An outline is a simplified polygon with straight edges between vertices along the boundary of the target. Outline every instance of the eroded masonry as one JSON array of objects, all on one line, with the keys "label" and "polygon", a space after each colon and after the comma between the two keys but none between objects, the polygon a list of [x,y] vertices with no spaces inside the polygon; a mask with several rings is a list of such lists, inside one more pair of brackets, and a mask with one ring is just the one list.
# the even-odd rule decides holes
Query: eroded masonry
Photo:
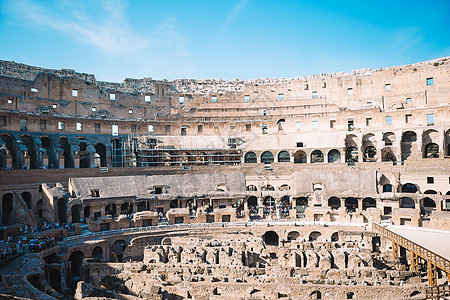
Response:
[{"label": "eroded masonry", "polygon": [[[0,293],[34,299],[101,297],[131,299],[137,298],[160,299],[278,299],[424,299],[432,292],[440,292],[450,278],[450,252],[442,241],[450,236],[450,58],[442,58],[410,65],[301,77],[250,80],[184,79],[175,80],[127,79],[120,83],[97,81],[94,76],[68,69],[52,70],[0,60],[0,169],[1,220],[0,236],[15,253],[2,258]],[[443,236],[430,248],[420,234]],[[406,237],[402,228],[416,227],[418,234]]]}]

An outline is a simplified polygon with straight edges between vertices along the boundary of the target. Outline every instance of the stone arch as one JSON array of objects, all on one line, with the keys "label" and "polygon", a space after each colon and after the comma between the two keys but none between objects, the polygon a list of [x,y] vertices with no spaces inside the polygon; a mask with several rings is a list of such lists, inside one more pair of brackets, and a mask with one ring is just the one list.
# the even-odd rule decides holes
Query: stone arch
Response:
[{"label": "stone arch", "polygon": [[264,191],[275,191],[275,189],[272,185],[268,184],[266,185],[261,187],[261,190]]},{"label": "stone arch", "polygon": [[69,266],[68,279],[69,285],[73,290],[76,286],[76,283],[81,280],[82,274],[82,265],[84,257],[85,257],[83,252],[79,250],[78,250],[71,253],[68,260]]},{"label": "stone arch", "polygon": [[247,200],[248,204],[248,207],[251,208],[256,208],[258,206],[257,203],[257,197],[253,196],[250,196]]},{"label": "stone arch", "polygon": [[266,244],[272,246],[279,246],[279,235],[274,231],[267,231],[263,236],[263,240],[265,243]]},{"label": "stone arch", "polygon": [[102,247],[98,246],[96,246],[92,251],[91,257],[94,259],[95,259],[101,262],[103,259],[103,251]]},{"label": "stone arch", "polygon": [[64,168],[74,168],[74,160],[72,148],[71,144],[69,143],[68,138],[64,137],[60,137],[59,141],[59,147],[63,150],[64,164]]},{"label": "stone arch", "polygon": [[336,149],[331,149],[328,153],[328,163],[340,163],[341,161],[341,153]]},{"label": "stone arch", "polygon": [[246,188],[247,191],[257,191],[258,190],[256,186],[254,185],[248,185]]},{"label": "stone arch", "polygon": [[324,156],[321,150],[315,150],[311,152],[311,163],[323,163],[324,161]]},{"label": "stone arch", "polygon": [[7,193],[3,195],[2,200],[2,215],[1,222],[2,224],[6,224],[8,225],[13,224],[12,215],[11,217],[13,210],[14,206],[13,195],[12,193]]},{"label": "stone arch", "polygon": [[38,158],[38,153],[36,148],[36,144],[33,139],[30,135],[21,135],[20,138],[26,147],[28,151],[28,154],[30,158],[30,169],[36,169],[39,167]]},{"label": "stone arch", "polygon": [[[47,167],[50,168],[56,168],[58,167],[58,163],[56,155],[54,149],[54,145],[52,140],[47,136],[42,136],[40,137],[42,148],[45,149],[48,160],[48,164]],[[45,167],[45,163],[44,161],[44,165]]]},{"label": "stone arch", "polygon": [[409,156],[410,157],[413,151],[413,144],[418,141],[417,140],[417,134],[413,131],[407,131],[403,133],[401,141],[401,157],[402,161],[406,160]]},{"label": "stone arch", "polygon": [[419,189],[418,189],[417,185],[416,185],[412,183],[406,183],[401,186],[401,192],[404,193],[414,193],[418,192]]},{"label": "stone arch", "polygon": [[294,163],[307,163],[307,156],[305,152],[301,150],[299,150],[294,153]]},{"label": "stone arch", "polygon": [[27,192],[23,192],[21,195],[26,204],[28,209],[32,209],[32,198],[31,193]]},{"label": "stone arch", "polygon": [[122,204],[120,208],[120,213],[123,214],[131,214],[133,211],[133,204],[130,202],[126,202]]},{"label": "stone arch", "polygon": [[439,158],[439,145],[435,143],[429,143],[425,145],[424,150],[423,158]]},{"label": "stone arch", "polygon": [[251,152],[247,152],[244,156],[244,163],[257,163],[257,156],[254,152],[250,151]]},{"label": "stone arch", "polygon": [[308,199],[305,197],[299,197],[297,198],[296,199],[296,212],[299,213],[304,213],[306,209],[308,206]]},{"label": "stone arch", "polygon": [[430,190],[426,190],[423,194],[439,194],[437,191],[429,189]]},{"label": "stone arch", "polygon": [[355,212],[358,208],[358,200],[356,198],[352,197],[347,197],[345,200],[345,206],[347,211],[350,212]]},{"label": "stone arch", "polygon": [[338,242],[339,240],[339,234],[338,232],[334,232],[331,236],[331,242]]},{"label": "stone arch", "polygon": [[375,199],[374,199],[370,197],[367,197],[362,200],[362,210],[365,211],[368,209],[366,208],[376,208],[376,203]]},{"label": "stone arch", "polygon": [[[139,202],[138,202],[137,206],[136,210],[137,208],[137,212],[141,212],[146,210],[146,201],[141,201]],[[172,203],[171,204],[172,206]]]},{"label": "stone arch", "polygon": [[297,240],[300,236],[300,235],[298,231],[292,231],[290,232],[289,232],[287,236],[287,240],[290,241]]},{"label": "stone arch", "polygon": [[345,161],[348,162],[358,162],[359,156],[359,155],[358,151],[356,147],[350,147],[346,149]]},{"label": "stone arch", "polygon": [[110,215],[114,216],[117,215],[117,208],[116,204],[112,203],[108,204],[107,204],[105,208],[105,215]]},{"label": "stone arch", "polygon": [[313,300],[322,299],[322,293],[320,291],[316,290],[317,291],[313,291],[310,295],[310,299],[315,299]]},{"label": "stone arch", "polygon": [[386,162],[390,161],[395,162],[397,159],[394,153],[394,151],[393,149],[389,147],[386,147],[382,149],[381,154],[381,158],[382,162]]},{"label": "stone arch", "polygon": [[282,184],[279,188],[280,191],[287,191],[291,190],[291,187],[287,184]]},{"label": "stone arch", "polygon": [[104,144],[100,143],[98,143],[95,147],[96,152],[100,157],[100,163],[99,167],[105,167],[107,166],[106,151],[106,147]]},{"label": "stone arch", "polygon": [[268,164],[273,163],[274,161],[274,157],[272,153],[273,152],[268,151],[264,151],[261,155],[261,163]]},{"label": "stone arch", "polygon": [[376,162],[377,158],[377,149],[373,146],[369,146],[364,149],[364,156],[363,158],[364,162]]},{"label": "stone arch", "polygon": [[290,156],[289,152],[282,150],[284,151],[279,152],[278,155],[278,162],[290,162]]},{"label": "stone arch", "polygon": [[58,222],[61,224],[67,223],[67,202],[65,198],[59,198],[57,201],[57,202]]},{"label": "stone arch", "polygon": [[415,202],[412,198],[408,197],[402,197],[400,200],[400,208],[415,208]]},{"label": "stone arch", "polygon": [[449,129],[445,132],[444,139],[444,151],[446,156],[450,156],[450,129]]},{"label": "stone arch", "polygon": [[2,133],[0,136],[3,141],[6,145],[7,151],[8,149],[10,156],[11,154],[11,164],[14,169],[20,169],[23,165],[23,159],[22,152],[19,147],[15,139],[10,134]]},{"label": "stone arch", "polygon": [[383,134],[383,139],[385,147],[386,146],[391,146],[395,142],[396,138],[394,133],[392,132],[387,132]]},{"label": "stone arch", "polygon": [[309,236],[309,241],[317,241],[321,238],[322,234],[318,231],[314,231],[310,233]]},{"label": "stone arch", "polygon": [[337,210],[338,209],[341,207],[341,200],[339,198],[335,197],[330,197],[328,200],[328,206],[332,208],[333,210]]},{"label": "stone arch", "polygon": [[263,201],[263,205],[269,207],[275,207],[275,199],[271,196],[266,196]]},{"label": "stone arch", "polygon": [[71,209],[72,221],[72,223],[79,223],[81,220],[81,205],[77,204],[75,205],[73,205]]},{"label": "stone arch", "polygon": [[116,258],[112,261],[122,262],[123,260],[123,254],[127,246],[127,243],[123,240],[118,240],[114,242],[111,248],[111,258]]},{"label": "stone arch", "polygon": [[421,206],[426,207],[424,208],[436,209],[436,203],[433,199],[429,197],[426,197],[421,200]]}]

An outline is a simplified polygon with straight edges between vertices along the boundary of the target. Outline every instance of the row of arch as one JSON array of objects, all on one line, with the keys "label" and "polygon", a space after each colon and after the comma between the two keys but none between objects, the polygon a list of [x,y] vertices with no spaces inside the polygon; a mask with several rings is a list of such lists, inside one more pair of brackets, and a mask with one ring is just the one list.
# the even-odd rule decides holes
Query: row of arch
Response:
[{"label": "row of arch", "polygon": [[[264,242],[268,245],[273,246],[279,246],[280,238],[278,233],[274,231],[266,231],[262,237]],[[311,231],[307,236],[309,241],[313,242],[314,241],[323,241],[323,236],[321,232],[319,231]],[[298,231],[290,231],[287,235],[286,240],[289,242],[294,241],[299,239],[301,235]],[[335,233],[331,234],[330,241],[332,242],[336,242],[339,240],[339,236],[338,232],[333,232]]]}]

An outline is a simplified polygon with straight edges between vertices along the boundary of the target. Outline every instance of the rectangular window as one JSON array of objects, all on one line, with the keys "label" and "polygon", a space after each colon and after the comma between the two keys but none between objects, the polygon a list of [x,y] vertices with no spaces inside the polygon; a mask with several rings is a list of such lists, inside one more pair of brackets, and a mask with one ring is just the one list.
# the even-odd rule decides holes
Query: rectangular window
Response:
[{"label": "rectangular window", "polygon": [[348,95],[353,95],[353,89],[352,88],[348,88],[347,92],[348,90]]},{"label": "rectangular window", "polygon": [[283,100],[285,99],[284,94],[278,94],[278,100],[282,101]]},{"label": "rectangular window", "polygon": [[426,80],[427,86],[433,86],[433,82],[434,84],[433,79],[434,78],[427,78]]},{"label": "rectangular window", "polygon": [[336,124],[336,120],[330,120],[330,129],[331,129],[335,128]]},{"label": "rectangular window", "polygon": [[318,129],[318,121],[312,121],[312,129]]},{"label": "rectangular window", "polygon": [[217,96],[212,96],[211,99],[212,104],[213,103],[217,103]]},{"label": "rectangular window", "polygon": [[179,104],[183,104],[184,102],[184,96],[179,96]]},{"label": "rectangular window", "polygon": [[31,92],[36,93],[38,93],[38,89],[36,88],[31,88]]},{"label": "rectangular window", "polygon": [[391,84],[385,84],[385,90],[386,92],[390,92],[391,90]]},{"label": "rectangular window", "polygon": [[199,124],[198,127],[198,133],[203,133],[203,125]]},{"label": "rectangular window", "polygon": [[246,124],[246,131],[249,132],[251,131],[251,124]]},{"label": "rectangular window", "polygon": [[57,104],[53,104],[52,106],[55,110],[57,108]]},{"label": "rectangular window", "polygon": [[326,88],[326,82],[322,82],[322,88]]},{"label": "rectangular window", "polygon": [[406,103],[411,103],[412,101],[412,99],[410,98],[406,98]]},{"label": "rectangular window", "polygon": [[95,123],[95,132],[101,132],[101,123]]},{"label": "rectangular window", "polygon": [[8,99],[7,102],[8,104],[12,104],[13,102],[13,100],[12,99]]},{"label": "rectangular window", "polygon": [[427,184],[433,184],[434,182],[434,177],[427,177]]},{"label": "rectangular window", "polygon": [[148,125],[148,131],[149,133],[153,133],[154,131],[154,125]]},{"label": "rectangular window", "polygon": [[405,117],[405,123],[411,123],[412,121],[412,115],[410,114],[406,114]]},{"label": "rectangular window", "polygon": [[372,118],[366,118],[366,126],[371,126],[372,124]]},{"label": "rectangular window", "polygon": [[244,98],[244,102],[249,102],[250,100],[250,96],[249,95],[245,95]]},{"label": "rectangular window", "polygon": [[313,91],[312,93],[312,97],[313,99],[317,99],[318,97],[318,95],[317,91]]},{"label": "rectangular window", "polygon": [[181,127],[181,135],[184,136],[186,135],[187,128],[185,127]]},{"label": "rectangular window", "polygon": [[0,116],[0,126],[6,126],[6,116]]},{"label": "rectangular window", "polygon": [[309,85],[307,84],[304,85],[304,90],[308,90],[309,89]]},{"label": "rectangular window", "polygon": [[91,108],[92,112],[96,112],[97,111],[96,107],[93,107]]},{"label": "rectangular window", "polygon": [[151,102],[151,95],[145,95],[144,98],[145,102]]},{"label": "rectangular window", "polygon": [[81,122],[77,122],[76,125],[76,129],[77,131],[81,131],[82,129],[82,123]]},{"label": "rectangular window", "polygon": [[385,119],[385,124],[387,125],[391,125],[392,123],[392,117],[390,116],[386,116]]},{"label": "rectangular window", "polygon": [[297,147],[304,147],[304,146],[303,142],[297,142]]},{"label": "rectangular window", "polygon": [[229,138],[228,141],[228,145],[230,148],[231,149],[236,149],[237,147],[237,142],[238,144],[237,138]]},{"label": "rectangular window", "polygon": [[354,120],[348,120],[348,131],[354,131],[355,127],[354,126]]},{"label": "rectangular window", "polygon": [[130,113],[128,114],[130,114],[134,113],[133,112],[132,108],[131,110],[130,108],[128,112]]},{"label": "rectangular window", "polygon": [[78,90],[76,89],[72,89],[72,97],[78,97]]},{"label": "rectangular window", "polygon": [[371,107],[372,106],[372,102],[369,101],[366,103],[367,107]]},{"label": "rectangular window", "polygon": [[114,136],[118,136],[119,132],[119,126],[117,125],[112,125],[112,135]]},{"label": "rectangular window", "polygon": [[64,130],[65,128],[65,122],[63,121],[58,121],[58,129],[60,130]]},{"label": "rectangular window", "polygon": [[219,126],[218,125],[214,125],[214,131],[215,133],[219,133]]},{"label": "rectangular window", "polygon": [[301,122],[299,121],[297,122],[296,123],[296,130],[301,130]]},{"label": "rectangular window", "polygon": [[427,114],[427,125],[430,126],[434,125],[434,114]]},{"label": "rectangular window", "polygon": [[136,133],[137,131],[137,125],[133,124],[131,126],[131,131],[132,133]]},{"label": "rectangular window", "polygon": [[268,134],[268,125],[262,125],[262,133],[263,135]]},{"label": "rectangular window", "polygon": [[116,94],[114,93],[110,93],[110,100],[112,101],[116,100]]},{"label": "rectangular window", "polygon": [[230,130],[233,131],[235,130],[236,126],[233,124],[230,125]]},{"label": "rectangular window", "polygon": [[171,126],[169,125],[165,125],[165,131],[166,133],[170,133],[171,131]]},{"label": "rectangular window", "polygon": [[263,110],[263,116],[266,116],[267,114],[267,110]]}]

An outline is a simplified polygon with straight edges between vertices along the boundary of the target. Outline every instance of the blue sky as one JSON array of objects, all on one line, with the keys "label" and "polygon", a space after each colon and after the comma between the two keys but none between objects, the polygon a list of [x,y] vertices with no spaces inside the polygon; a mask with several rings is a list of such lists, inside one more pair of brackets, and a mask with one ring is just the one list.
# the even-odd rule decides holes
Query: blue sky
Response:
[{"label": "blue sky", "polygon": [[0,59],[9,60],[49,68],[71,68],[79,72],[92,73],[100,80],[121,81],[126,77],[135,78],[151,77],[155,79],[198,78],[250,79],[272,77],[294,77],[306,75],[354,70],[364,68],[377,68],[417,62],[450,55],[450,0],[410,1],[321,1],[209,0],[165,0],[161,1],[91,0],[57,0],[53,1],[35,0],[0,0]]}]

